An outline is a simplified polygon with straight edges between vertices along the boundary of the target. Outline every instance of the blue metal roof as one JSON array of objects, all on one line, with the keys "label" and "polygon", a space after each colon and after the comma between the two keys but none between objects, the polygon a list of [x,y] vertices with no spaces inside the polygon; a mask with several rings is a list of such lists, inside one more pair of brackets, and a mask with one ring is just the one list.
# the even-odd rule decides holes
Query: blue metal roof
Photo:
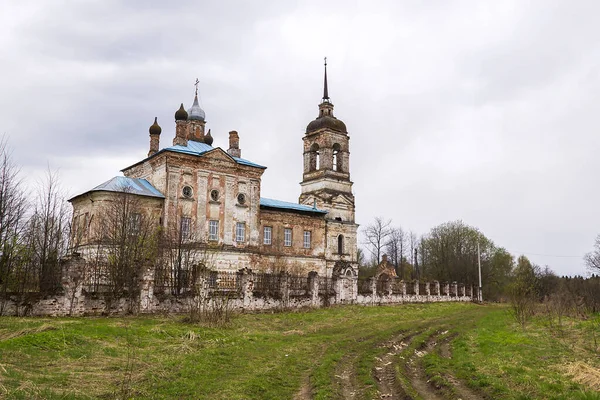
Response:
[{"label": "blue metal roof", "polygon": [[[200,156],[203,154],[215,149],[215,148],[205,143],[198,142],[189,140],[187,146],[176,145],[163,149],[163,151],[171,151],[188,154]],[[248,160],[242,158],[232,157],[238,164],[265,169],[266,167],[252,162]]]},{"label": "blue metal roof", "polygon": [[[166,197],[154,187],[145,179],[124,177],[125,176],[116,176],[107,181],[84,193],[81,194],[97,191],[122,192],[127,192],[133,194],[150,197],[163,198]],[[73,197],[71,200],[81,195]]]},{"label": "blue metal roof", "polygon": [[294,203],[277,200],[265,198],[260,197],[260,206],[262,207],[275,208],[296,211],[310,212],[317,213],[326,214],[328,211],[321,210],[310,206]]}]

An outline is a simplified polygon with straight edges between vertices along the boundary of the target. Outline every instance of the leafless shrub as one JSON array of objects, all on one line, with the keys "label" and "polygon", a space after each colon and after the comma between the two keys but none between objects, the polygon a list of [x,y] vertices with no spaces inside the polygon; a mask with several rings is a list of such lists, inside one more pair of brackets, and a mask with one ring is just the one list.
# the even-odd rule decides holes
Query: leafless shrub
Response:
[{"label": "leafless shrub", "polygon": [[513,280],[509,288],[511,304],[510,310],[511,314],[523,329],[525,328],[527,323],[534,314],[536,305],[538,298],[537,280],[536,271],[537,266],[533,265],[525,256],[520,256],[517,263],[514,273]]}]

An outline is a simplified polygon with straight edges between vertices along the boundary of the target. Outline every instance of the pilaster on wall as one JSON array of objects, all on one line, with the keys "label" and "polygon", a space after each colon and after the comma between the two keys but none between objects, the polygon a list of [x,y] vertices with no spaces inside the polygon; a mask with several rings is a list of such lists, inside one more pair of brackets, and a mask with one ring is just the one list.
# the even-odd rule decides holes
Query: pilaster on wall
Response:
[{"label": "pilaster on wall", "polygon": [[343,302],[344,299],[345,301],[345,296],[343,284],[342,277],[338,276],[334,276],[332,277],[333,281],[333,285],[335,296],[335,303],[339,304]]}]

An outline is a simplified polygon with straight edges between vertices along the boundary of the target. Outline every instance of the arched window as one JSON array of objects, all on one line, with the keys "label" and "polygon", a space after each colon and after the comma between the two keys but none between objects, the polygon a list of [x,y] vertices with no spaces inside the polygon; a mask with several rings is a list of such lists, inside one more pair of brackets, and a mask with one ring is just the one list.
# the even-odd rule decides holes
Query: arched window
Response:
[{"label": "arched window", "polygon": [[315,157],[316,161],[315,164],[316,168],[314,169],[319,170],[320,168],[320,155],[319,151],[316,151],[315,153]]},{"label": "arched window", "polygon": [[342,171],[342,161],[340,152],[341,150],[341,146],[337,143],[336,142],[333,146],[333,158],[332,167],[334,171]]},{"label": "arched window", "polygon": [[341,255],[344,253],[344,239],[343,235],[339,235],[338,238],[338,254]]},{"label": "arched window", "polygon": [[319,170],[320,166],[320,160],[319,147],[317,143],[315,143],[311,146],[310,153],[310,166],[309,170],[312,171]]}]

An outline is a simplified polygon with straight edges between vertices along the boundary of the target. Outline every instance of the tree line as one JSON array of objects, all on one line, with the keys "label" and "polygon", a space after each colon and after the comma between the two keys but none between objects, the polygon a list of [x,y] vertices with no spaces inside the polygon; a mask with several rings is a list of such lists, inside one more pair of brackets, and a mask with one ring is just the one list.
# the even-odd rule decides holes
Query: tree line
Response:
[{"label": "tree line", "polygon": [[[427,233],[419,236],[414,232],[393,224],[391,220],[378,217],[362,229],[364,251],[359,251],[360,276],[372,276],[382,259],[382,255],[386,254],[389,262],[393,265],[399,278],[407,280],[423,280],[454,281],[477,285],[479,281],[479,259],[481,264],[482,290],[486,300],[494,301],[503,300],[508,301],[523,293],[534,302],[549,298],[559,292],[573,292],[579,290],[591,307],[597,307],[600,295],[592,295],[599,281],[596,275],[587,278],[581,277],[559,277],[547,266],[542,267],[531,262],[526,256],[522,255],[516,258],[504,248],[497,245],[477,228],[460,221],[447,222],[434,227]],[[583,258],[591,272],[600,272],[600,236],[598,236],[593,251]]]}]

